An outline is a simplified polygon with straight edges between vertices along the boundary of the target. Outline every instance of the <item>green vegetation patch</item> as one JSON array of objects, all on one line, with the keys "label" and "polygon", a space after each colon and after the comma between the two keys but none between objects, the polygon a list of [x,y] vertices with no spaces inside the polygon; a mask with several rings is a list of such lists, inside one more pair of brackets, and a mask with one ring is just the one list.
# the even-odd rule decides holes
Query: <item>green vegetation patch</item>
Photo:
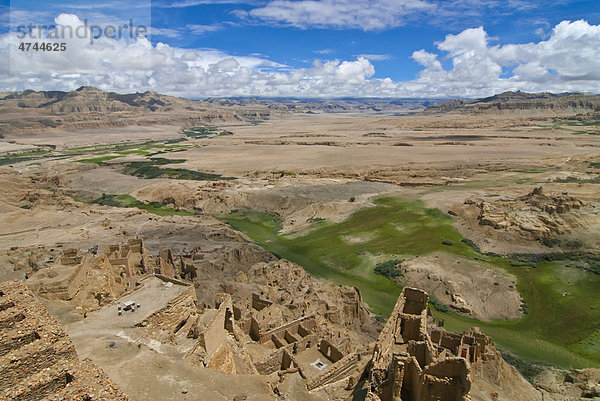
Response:
[{"label": "green vegetation patch", "polygon": [[[509,266],[505,268],[518,278],[518,290],[524,296],[525,316],[518,321],[502,322],[483,322],[452,314],[433,311],[437,319],[444,319],[446,328],[450,330],[461,331],[473,326],[478,326],[505,350],[526,361],[540,361],[564,368],[596,367],[600,365],[600,343],[589,339],[597,332],[600,325],[600,298],[597,291],[600,286],[600,275],[578,268],[568,261],[561,260],[532,262],[535,267]],[[494,257],[489,260],[497,264],[507,261]]]},{"label": "green vegetation patch", "polygon": [[[570,119],[562,120],[556,120],[550,125],[545,127],[559,130],[559,129],[568,131],[573,134],[577,135],[581,135],[585,134],[590,135],[600,135],[600,133],[594,128],[600,125],[600,121],[596,119],[597,115],[595,118],[585,117],[574,117]],[[578,127],[589,127],[593,130],[572,130]]]},{"label": "green vegetation patch", "polygon": [[505,361],[517,369],[530,383],[534,383],[534,379],[541,374],[548,365],[544,363],[538,362],[533,362],[525,361],[516,357],[512,354],[507,352],[501,351],[501,355]]},{"label": "green vegetation patch", "polygon": [[[236,228],[277,255],[300,264],[312,275],[331,279],[341,284],[351,285],[359,287],[365,300],[376,314],[386,315],[390,313],[396,301],[401,289],[397,284],[374,271],[374,259],[387,260],[426,254],[437,251],[451,252],[465,256],[473,256],[477,254],[461,241],[462,237],[453,226],[451,218],[439,210],[424,208],[421,201],[388,197],[375,200],[375,207],[360,210],[352,215],[348,220],[337,224],[328,224],[318,225],[306,235],[283,236],[278,234],[281,228],[281,221],[278,216],[254,212],[236,212],[222,218]],[[348,237],[366,238],[364,242],[354,243],[347,241]],[[441,243],[444,238],[453,240],[454,246],[445,246]]]},{"label": "green vegetation patch", "polygon": [[446,313],[450,313],[451,312],[449,307],[445,304],[439,301],[434,297],[430,295],[429,302],[430,306],[434,308],[436,310],[440,312]]},{"label": "green vegetation patch", "polygon": [[559,183],[577,183],[581,184],[586,183],[596,184],[600,184],[600,176],[595,177],[586,179],[570,176],[571,177],[561,178],[557,178],[552,182]]},{"label": "green vegetation patch", "polygon": [[398,259],[393,259],[385,262],[379,263],[375,266],[374,271],[378,274],[382,275],[392,280],[399,276],[402,276],[402,272],[396,267],[399,264],[404,260]]},{"label": "green vegetation patch", "polygon": [[100,157],[83,159],[77,160],[78,162],[83,163],[88,163],[101,165],[108,161],[109,161],[117,158],[121,156],[102,156]]},{"label": "green vegetation patch", "polygon": [[152,153],[146,150],[136,149],[132,149],[134,150],[118,151],[114,152],[120,155],[126,155],[135,154],[144,156],[149,154]]},{"label": "green vegetation patch", "polygon": [[33,151],[17,153],[0,156],[0,166],[9,165],[16,163],[27,161],[40,159],[42,157],[50,153],[50,151],[46,150],[39,150],[37,151]]},{"label": "green vegetation patch", "polygon": [[169,216],[173,215],[190,216],[196,215],[196,213],[189,212],[185,210],[172,208],[167,207],[160,203],[156,202],[145,203],[129,195],[125,194],[115,195],[117,194],[104,194],[99,198],[93,200],[92,203],[106,206],[132,208],[136,208],[147,211],[150,213],[162,216]]},{"label": "green vegetation patch", "polygon": [[183,129],[180,133],[184,135],[190,139],[204,139],[221,136],[230,136],[234,134],[229,131],[224,130],[220,131],[217,127],[211,126],[199,126]]},{"label": "green vegetation patch", "polygon": [[178,164],[183,163],[187,160],[183,159],[150,158],[149,160],[122,163],[124,168],[122,173],[146,179],[163,178],[186,180],[210,181],[227,180],[236,179],[233,177],[225,177],[219,174],[204,173],[186,169],[167,167],[158,167],[169,164]]},{"label": "green vegetation patch", "polygon": [[85,146],[77,147],[71,147],[65,151],[66,154],[75,155],[94,153],[102,152],[107,153],[112,153],[120,151],[124,151],[133,149],[137,149],[141,147],[145,147],[150,146],[159,145],[162,143],[159,141],[147,141],[143,142],[125,142],[108,144],[94,145]]}]

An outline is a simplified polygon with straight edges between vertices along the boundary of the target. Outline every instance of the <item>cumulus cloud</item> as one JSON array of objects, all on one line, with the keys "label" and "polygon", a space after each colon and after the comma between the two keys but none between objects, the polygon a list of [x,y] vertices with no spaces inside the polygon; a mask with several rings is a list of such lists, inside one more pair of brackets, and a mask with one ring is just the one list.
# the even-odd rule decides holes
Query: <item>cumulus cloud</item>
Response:
[{"label": "cumulus cloud", "polygon": [[548,39],[535,43],[522,44],[490,45],[490,39],[482,27],[466,30],[456,35],[447,35],[445,39],[437,44],[438,49],[443,52],[452,60],[452,68],[448,70],[442,68],[437,56],[422,50],[413,53],[412,58],[425,67],[414,82],[436,87],[444,92],[452,95],[490,93],[506,90],[551,91],[587,91],[600,92],[600,26],[590,24],[582,20],[573,22],[564,21],[556,26]]},{"label": "cumulus cloud", "polygon": [[[311,68],[293,69],[260,57],[246,56],[232,56],[217,50],[206,49],[194,50],[173,47],[163,43],[152,45],[145,36],[132,40],[101,37],[90,43],[91,31],[81,37],[65,37],[58,40],[67,44],[67,52],[25,52],[18,49],[19,40],[16,33],[8,33],[0,36],[0,57],[10,60],[10,68],[4,67],[0,75],[5,90],[18,90],[28,88],[39,90],[57,89],[70,90],[82,85],[92,85],[102,89],[123,92],[142,90],[152,90],[189,97],[262,95],[267,96],[319,96],[322,90],[349,95],[353,94],[356,85],[364,84],[375,73],[374,68],[368,60],[360,57],[354,61],[316,61]],[[58,27],[85,28],[84,23],[74,14],[62,14],[54,20]]]},{"label": "cumulus cloud", "polygon": [[[260,55],[236,56],[212,49],[183,49],[160,43],[154,45],[145,37],[117,39],[102,37],[90,44],[89,39],[67,38],[59,40],[67,43],[67,52],[23,52],[18,49],[19,41],[14,33],[0,34],[0,58],[10,61],[10,70],[7,65],[0,68],[1,90],[71,90],[84,84],[122,93],[149,90],[193,98],[213,96],[258,96],[333,97],[350,96],[405,97],[455,96],[466,97],[485,96],[508,90],[545,91],[590,91],[600,93],[600,26],[591,25],[584,21],[564,21],[554,27],[548,39],[535,43],[498,45],[494,43],[483,28],[468,29],[458,34],[448,35],[438,43],[436,52],[417,50],[412,55],[413,60],[422,66],[420,73],[411,81],[400,82],[387,78],[375,78],[375,69],[367,55],[350,60],[316,60],[309,68],[294,68],[271,61]],[[80,27],[83,22],[74,14],[62,14],[54,21],[61,26]]]}]

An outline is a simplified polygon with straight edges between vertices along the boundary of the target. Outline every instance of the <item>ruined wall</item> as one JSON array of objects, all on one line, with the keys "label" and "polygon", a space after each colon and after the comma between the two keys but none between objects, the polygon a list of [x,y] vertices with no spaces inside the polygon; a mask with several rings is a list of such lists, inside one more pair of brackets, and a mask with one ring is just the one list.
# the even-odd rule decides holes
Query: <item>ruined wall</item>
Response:
[{"label": "ruined wall", "polygon": [[354,374],[357,380],[362,373],[366,364],[368,363],[368,357],[359,353],[354,353],[344,357],[335,363],[326,368],[322,373],[315,377],[308,380],[307,383],[307,387],[309,391],[329,384],[334,383]]},{"label": "ruined wall", "polygon": [[422,388],[422,399],[427,400],[438,399],[446,401],[462,401],[471,389],[470,372],[470,368],[467,361],[463,358],[459,357],[445,359],[427,366],[424,370],[424,382]]},{"label": "ruined wall", "polygon": [[[65,256],[69,260],[79,260],[79,264],[64,265],[58,264],[40,270],[33,275],[28,282],[36,293],[48,299],[55,299],[68,300],[80,307],[85,311],[94,310],[118,298],[128,291],[133,290],[138,284],[142,275],[155,274],[156,261],[143,246],[142,240],[136,239],[131,239],[124,243],[117,245],[110,245],[97,256],[88,253],[81,256],[78,250],[67,250]],[[164,277],[175,277],[172,275]]]},{"label": "ruined wall", "polygon": [[291,322],[290,322],[266,332],[261,334],[260,338],[260,342],[263,343],[270,341],[272,336],[275,336],[280,338],[284,338],[286,331],[293,333],[298,333],[298,327],[304,323],[306,327],[311,327],[314,325],[308,322],[315,317],[307,316]]},{"label": "ruined wall", "polygon": [[[43,270],[37,276],[45,278],[39,281],[38,294],[51,299],[69,300],[74,297],[83,285],[91,265],[85,262],[78,265],[74,265],[67,267],[61,267],[57,266],[51,269],[55,270]],[[57,277],[52,277],[55,273]]]},{"label": "ruined wall", "polygon": [[165,333],[160,338],[164,341],[174,341],[175,336],[180,335],[188,336],[188,333],[197,318],[199,310],[195,290],[193,286],[188,286],[188,288],[174,299],[168,303],[166,307],[155,312],[146,319],[136,325],[144,328],[146,332],[154,333],[159,332]]},{"label": "ruined wall", "polygon": [[242,341],[246,334],[237,326],[234,320],[234,312],[231,295],[226,293],[215,294],[215,305],[217,309],[204,309],[202,315],[197,318],[188,337],[199,337],[196,347],[185,357],[193,363],[230,374],[259,374],[256,368],[248,357]]},{"label": "ruined wall", "polygon": [[[212,355],[226,339],[230,332],[225,328],[227,326],[226,320],[233,320],[233,306],[230,294],[217,294],[220,295],[216,301],[218,310],[216,314],[204,330],[202,334],[204,346],[208,358],[210,359]],[[231,315],[226,314],[230,310]]]},{"label": "ruined wall", "polygon": [[75,265],[80,263],[82,258],[82,256],[79,251],[80,250],[76,249],[71,248],[71,249],[64,250],[59,259],[59,263],[63,265]]},{"label": "ruined wall", "polygon": [[163,249],[159,251],[158,271],[155,272],[171,277],[175,277],[176,271],[172,254],[172,251],[169,249]]}]

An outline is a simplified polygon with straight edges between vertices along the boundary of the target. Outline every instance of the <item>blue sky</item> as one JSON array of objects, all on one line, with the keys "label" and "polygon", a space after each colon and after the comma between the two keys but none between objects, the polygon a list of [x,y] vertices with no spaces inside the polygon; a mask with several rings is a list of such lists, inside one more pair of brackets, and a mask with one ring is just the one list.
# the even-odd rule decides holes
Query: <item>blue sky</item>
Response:
[{"label": "blue sky", "polygon": [[[14,0],[9,4],[4,0],[0,9],[3,15],[2,34],[20,24],[54,24],[61,13],[61,24],[78,24],[85,20],[99,25],[127,23],[130,18],[135,24],[151,27],[151,48],[147,50],[152,66],[138,66],[137,70],[125,71],[125,56],[140,57],[129,40],[86,49],[74,43],[64,56],[73,58],[71,72],[57,55],[24,55],[11,48],[19,43],[7,39],[12,67],[4,80],[4,89],[43,88],[53,85],[60,89],[86,83],[121,92],[136,88],[152,88],[189,97],[214,95],[309,96],[361,96],[474,96],[490,94],[503,90],[558,91],[576,90],[600,92],[600,79],[598,75],[600,28],[600,2],[596,0],[578,1],[470,0],[213,0],[83,1],[52,2],[37,0]],[[89,55],[86,66],[80,66],[74,49]],[[20,71],[30,62],[31,73]],[[565,60],[571,53],[573,62],[568,66]],[[109,56],[106,49],[113,49],[114,56]],[[95,62],[96,74],[89,72]],[[139,71],[148,68],[143,77]]]},{"label": "blue sky", "polygon": [[[502,1],[494,2],[495,6],[485,6],[493,2],[479,1],[462,2],[468,15],[459,12],[453,13],[450,5],[446,6],[446,17],[424,12],[406,16],[401,25],[369,30],[353,28],[313,26],[308,22],[299,28],[282,21],[269,21],[236,17],[238,10],[249,11],[269,3],[262,1],[235,4],[202,4],[181,8],[162,8],[161,4],[177,4],[183,1],[171,2],[162,0],[153,2],[152,25],[158,28],[183,27],[194,24],[220,27],[220,30],[199,35],[188,34],[177,39],[158,35],[153,38],[184,47],[207,47],[221,49],[240,56],[255,53],[261,53],[276,62],[301,67],[311,64],[314,58],[352,59],[359,55],[372,55],[371,60],[376,70],[375,77],[402,80],[412,79],[422,68],[410,58],[412,52],[421,49],[435,51],[435,42],[442,40],[448,33],[458,33],[468,28],[484,27],[490,36],[494,37],[498,43],[525,43],[539,40],[550,33],[551,28],[563,20],[578,20],[583,18],[592,24],[600,24],[600,2],[596,0],[584,1],[534,1],[518,2]],[[443,8],[445,2],[436,2]]]}]

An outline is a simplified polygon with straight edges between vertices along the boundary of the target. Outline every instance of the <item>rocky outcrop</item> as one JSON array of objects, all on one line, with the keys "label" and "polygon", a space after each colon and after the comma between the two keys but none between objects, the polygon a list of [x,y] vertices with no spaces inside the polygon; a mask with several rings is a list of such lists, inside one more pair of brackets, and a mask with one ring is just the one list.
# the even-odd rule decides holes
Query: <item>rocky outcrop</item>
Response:
[{"label": "rocky outcrop", "polygon": [[438,302],[447,306],[454,312],[485,321],[497,319],[517,319],[522,315],[521,306],[523,302],[516,286],[516,278],[492,266],[484,263],[445,253],[434,254],[406,260],[399,265],[399,269],[403,274],[396,279],[404,286],[416,286],[426,291]]},{"label": "rocky outcrop", "polygon": [[474,206],[479,209],[478,221],[481,226],[489,226],[497,230],[513,231],[526,238],[537,240],[549,239],[567,235],[574,229],[584,225],[581,215],[577,211],[589,208],[588,204],[565,193],[558,195],[545,195],[542,187],[537,187],[529,194],[519,197],[502,199],[489,201],[472,198],[466,199],[465,204]]},{"label": "rocky outcrop", "polygon": [[371,324],[370,313],[364,304],[359,290],[355,287],[341,287],[326,283],[315,282],[312,278],[302,267],[285,260],[280,260],[267,263],[263,263],[253,266],[247,274],[249,281],[260,284],[261,296],[268,300],[276,299],[292,303],[294,314],[298,316],[317,315],[322,317],[331,323],[356,330],[368,330]]}]

